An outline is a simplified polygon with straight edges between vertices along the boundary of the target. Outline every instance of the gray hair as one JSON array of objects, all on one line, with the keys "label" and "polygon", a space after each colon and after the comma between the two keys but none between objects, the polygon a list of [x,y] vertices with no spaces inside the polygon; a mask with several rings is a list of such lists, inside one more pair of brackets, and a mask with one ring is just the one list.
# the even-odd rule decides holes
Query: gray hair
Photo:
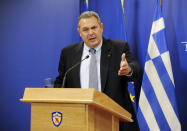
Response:
[{"label": "gray hair", "polygon": [[84,12],[79,16],[78,21],[78,27],[80,27],[79,24],[80,20],[83,19],[87,18],[94,17],[96,18],[98,23],[101,24],[100,18],[98,14],[96,12],[92,11],[86,11]]}]

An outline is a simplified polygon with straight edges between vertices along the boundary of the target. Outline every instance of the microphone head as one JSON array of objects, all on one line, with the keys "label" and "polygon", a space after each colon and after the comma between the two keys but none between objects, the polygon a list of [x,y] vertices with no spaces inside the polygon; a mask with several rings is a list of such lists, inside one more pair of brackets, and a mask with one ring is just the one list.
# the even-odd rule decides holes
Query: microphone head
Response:
[{"label": "microphone head", "polygon": [[88,54],[85,58],[85,59],[89,58],[89,56]]}]

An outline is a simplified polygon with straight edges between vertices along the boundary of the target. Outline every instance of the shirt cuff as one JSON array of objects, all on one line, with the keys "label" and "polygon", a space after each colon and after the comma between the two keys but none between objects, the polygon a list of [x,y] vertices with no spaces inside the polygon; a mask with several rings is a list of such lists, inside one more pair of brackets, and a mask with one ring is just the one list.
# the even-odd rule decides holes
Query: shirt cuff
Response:
[{"label": "shirt cuff", "polygon": [[131,67],[131,72],[127,75],[125,76],[130,77],[131,77],[133,73],[133,71]]}]

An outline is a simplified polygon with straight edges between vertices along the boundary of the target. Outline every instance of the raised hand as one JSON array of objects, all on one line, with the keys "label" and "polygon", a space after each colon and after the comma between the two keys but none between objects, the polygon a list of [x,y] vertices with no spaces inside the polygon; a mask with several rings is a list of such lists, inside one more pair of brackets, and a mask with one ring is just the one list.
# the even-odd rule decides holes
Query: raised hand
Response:
[{"label": "raised hand", "polygon": [[131,68],[128,63],[126,59],[126,56],[124,52],[121,57],[120,68],[118,72],[119,77],[120,76],[125,75],[129,75],[131,71]]}]

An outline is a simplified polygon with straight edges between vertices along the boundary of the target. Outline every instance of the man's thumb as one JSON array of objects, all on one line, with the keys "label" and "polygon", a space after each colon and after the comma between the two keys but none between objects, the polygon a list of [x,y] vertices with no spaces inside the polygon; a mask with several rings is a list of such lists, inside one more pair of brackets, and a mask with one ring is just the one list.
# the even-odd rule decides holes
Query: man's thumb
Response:
[{"label": "man's thumb", "polygon": [[126,54],[124,52],[121,57],[122,61],[126,61]]}]

